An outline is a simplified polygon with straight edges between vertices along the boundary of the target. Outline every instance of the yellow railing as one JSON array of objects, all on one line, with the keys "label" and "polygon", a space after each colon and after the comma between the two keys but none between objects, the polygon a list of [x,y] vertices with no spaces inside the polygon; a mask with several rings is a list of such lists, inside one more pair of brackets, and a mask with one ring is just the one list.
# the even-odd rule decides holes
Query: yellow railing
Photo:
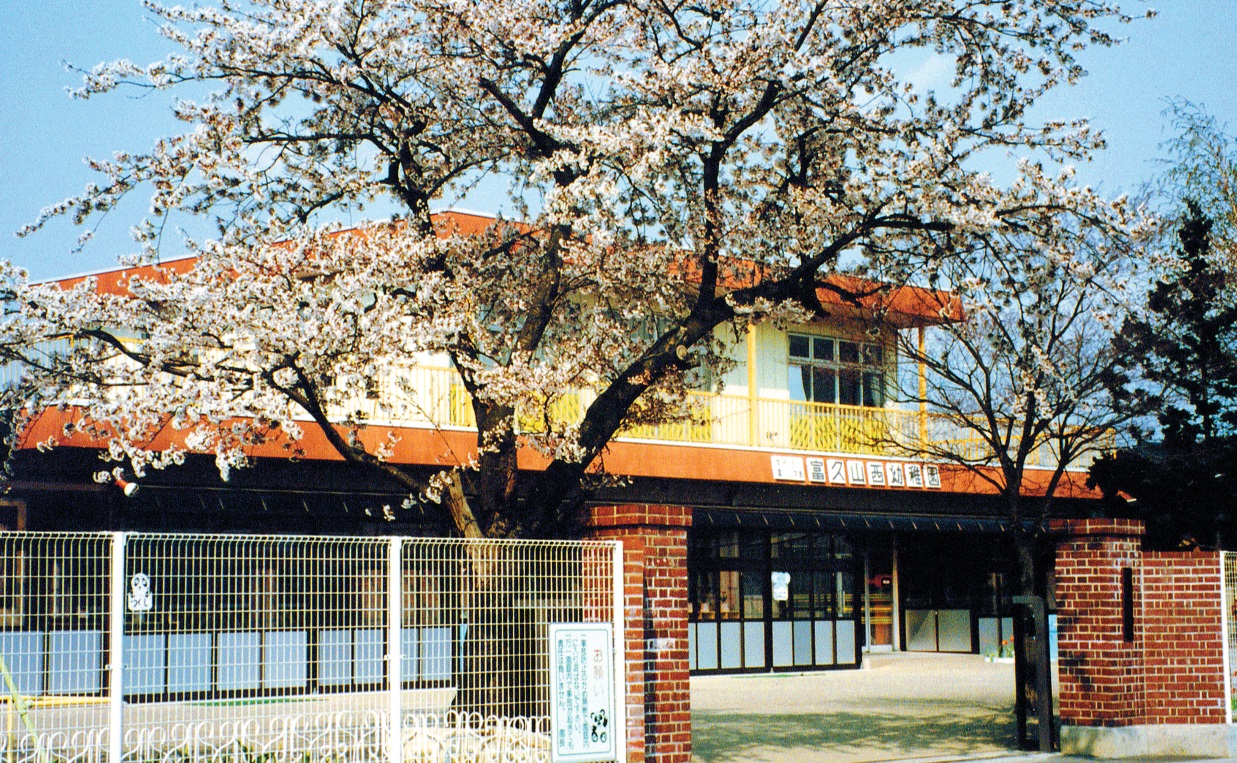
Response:
[{"label": "yellow railing", "polygon": [[[618,438],[711,445],[770,448],[797,451],[898,457],[917,451],[925,440],[971,460],[983,460],[990,449],[979,437],[941,415],[910,410],[815,403],[772,398],[690,392],[677,415],[663,423],[631,426],[619,432]],[[469,398],[457,375],[451,369],[417,366],[395,374],[367,396],[346,397],[335,410],[371,420],[475,429],[476,424]],[[565,394],[534,411],[521,412],[516,420],[520,430],[532,433],[580,421],[594,397],[588,390]],[[1029,466],[1054,466],[1057,453],[1046,444],[1031,454]],[[1083,458],[1077,466],[1086,467],[1092,458]],[[1094,456],[1110,445],[1101,444],[1095,450]]]},{"label": "yellow railing", "polygon": [[[984,461],[992,451],[977,435],[940,415],[922,411],[816,403],[773,398],[690,392],[677,414],[658,424],[632,425],[618,433],[619,438],[712,445],[771,448],[797,451],[897,457],[920,451],[924,441],[972,461]],[[457,373],[451,368],[410,365],[380,378],[376,386],[366,390],[340,389],[331,407],[333,418],[397,424],[415,424],[466,429],[477,427],[471,401]],[[516,426],[525,433],[539,433],[580,422],[594,398],[592,390],[578,390],[519,413]],[[1050,444],[1043,444],[1030,455],[1028,466],[1052,467],[1059,457]],[[1076,462],[1076,467],[1086,468],[1100,454],[1115,446],[1110,437]],[[19,370],[12,364],[0,365],[0,383]]]}]

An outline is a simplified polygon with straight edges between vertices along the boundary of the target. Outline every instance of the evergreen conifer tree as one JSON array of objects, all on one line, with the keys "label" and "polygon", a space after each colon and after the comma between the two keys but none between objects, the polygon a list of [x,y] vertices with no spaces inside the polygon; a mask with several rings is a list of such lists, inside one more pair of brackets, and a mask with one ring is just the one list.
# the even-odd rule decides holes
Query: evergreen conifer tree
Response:
[{"label": "evergreen conifer tree", "polygon": [[1151,389],[1150,396],[1158,404],[1158,417],[1166,447],[1183,447],[1196,443],[1205,444],[1230,436],[1237,425],[1237,300],[1231,290],[1231,276],[1210,260],[1212,222],[1194,201],[1186,200],[1187,211],[1179,231],[1178,270],[1170,277],[1159,281],[1148,295],[1146,316],[1128,318],[1114,341],[1122,366],[1138,369]]},{"label": "evergreen conifer tree", "polygon": [[1140,391],[1122,390],[1127,403],[1155,411],[1163,439],[1122,451],[1098,461],[1091,469],[1091,481],[1100,487],[1116,513],[1134,516],[1147,522],[1150,542],[1157,546],[1199,545],[1223,547],[1235,539],[1228,507],[1237,475],[1237,318],[1237,304],[1231,274],[1212,257],[1213,222],[1194,200],[1189,198],[1178,235],[1177,266],[1171,275],[1159,281],[1148,295],[1146,315],[1127,319],[1113,344],[1123,370],[1135,373],[1145,382]]}]

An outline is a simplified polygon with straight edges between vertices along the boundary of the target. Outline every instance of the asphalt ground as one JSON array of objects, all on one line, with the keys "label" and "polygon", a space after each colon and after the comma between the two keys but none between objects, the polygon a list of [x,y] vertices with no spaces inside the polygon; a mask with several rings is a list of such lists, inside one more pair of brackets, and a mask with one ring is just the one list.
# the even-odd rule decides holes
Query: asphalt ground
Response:
[{"label": "asphalt ground", "polygon": [[986,663],[979,655],[911,654],[867,654],[864,669],[794,674],[692,677],[691,688],[694,762],[703,763],[864,763],[870,761],[923,759],[932,761],[1017,756],[1014,706],[1014,674],[1012,664]]}]

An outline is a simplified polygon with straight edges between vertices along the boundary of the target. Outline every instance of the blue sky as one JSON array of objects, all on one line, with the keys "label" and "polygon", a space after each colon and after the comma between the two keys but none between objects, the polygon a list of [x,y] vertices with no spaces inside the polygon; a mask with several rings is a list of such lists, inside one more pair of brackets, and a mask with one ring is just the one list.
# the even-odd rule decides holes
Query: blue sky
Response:
[{"label": "blue sky", "polygon": [[[79,231],[62,220],[30,238],[18,239],[11,234],[36,217],[40,209],[80,190],[92,177],[81,161],[85,155],[106,156],[116,150],[144,150],[159,136],[176,129],[162,96],[138,97],[122,92],[89,101],[70,100],[64,88],[76,86],[80,77],[65,70],[62,60],[86,69],[103,60],[129,58],[142,64],[160,57],[167,48],[138,0],[0,0],[0,257],[24,266],[38,279],[104,268],[133,249],[127,229],[143,210],[145,199],[136,196],[101,223],[97,237],[80,254],[71,252]],[[1166,137],[1162,112],[1169,97],[1182,97],[1204,105],[1233,131],[1237,126],[1237,0],[1163,0],[1158,17],[1119,29],[1128,42],[1116,48],[1087,51],[1081,59],[1091,74],[1079,86],[1053,94],[1035,113],[1041,119],[1086,117],[1106,133],[1109,149],[1079,169],[1079,179],[1111,193],[1132,190],[1155,172],[1159,143]],[[1127,9],[1140,14],[1149,5],[1131,0]],[[467,206],[485,209],[485,200],[467,199]]]}]

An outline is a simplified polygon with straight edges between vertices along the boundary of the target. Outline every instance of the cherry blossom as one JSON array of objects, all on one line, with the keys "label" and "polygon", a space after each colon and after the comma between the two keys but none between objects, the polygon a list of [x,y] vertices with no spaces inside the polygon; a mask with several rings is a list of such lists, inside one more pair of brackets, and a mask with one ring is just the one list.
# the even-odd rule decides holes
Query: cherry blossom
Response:
[{"label": "cherry blossom", "polygon": [[[68,405],[135,470],[173,466],[187,450],[215,452],[221,475],[243,465],[253,443],[284,441],[292,454],[308,426],[320,427],[343,457],[394,478],[419,496],[440,499],[461,534],[568,534],[577,525],[587,471],[621,428],[683,414],[678,402],[703,371],[724,371],[733,353],[728,345],[753,322],[824,315],[815,286],[844,260],[894,281],[929,284],[942,261],[983,255],[989,241],[1013,231],[1033,231],[1057,257],[1068,259],[1071,242],[1044,220],[1128,226],[1131,213],[1056,173],[1103,144],[1085,122],[1030,124],[1025,115],[1039,96],[1084,74],[1075,56],[1085,46],[1110,44],[1126,16],[1117,4],[1095,0],[893,0],[883,3],[710,0],[685,6],[642,0],[222,0],[212,7],[149,7],[180,52],[146,67],[122,60],[90,70],[76,95],[87,99],[129,88],[171,89],[183,95],[173,108],[186,127],[144,152],[91,160],[100,181],[45,211],[27,232],[60,215],[86,224],[134,193],[149,195],[149,213],[134,232],[143,250],[135,266],[187,253],[196,265],[133,276],[119,295],[94,284],[33,285],[12,265],[0,270],[8,306],[0,346],[29,370],[11,402],[27,412]],[[478,429],[476,457],[460,457],[427,483],[390,462],[393,444],[365,436],[374,415],[348,412],[358,390],[414,384],[406,369],[442,357],[458,374]],[[468,231],[430,211],[496,176],[509,187],[517,217]],[[952,66],[952,81],[933,90],[912,83],[907,56],[937,55]],[[210,239],[170,244],[165,231],[171,215],[201,215],[217,224]],[[336,221],[378,205],[397,205],[399,217],[342,230]],[[979,168],[1009,158],[1022,161],[1015,182],[1000,186]],[[549,465],[535,474],[515,468],[518,448],[538,448]],[[152,437],[167,426],[185,433],[178,447],[154,448]],[[578,417],[559,415],[567,399],[579,401]]]}]

